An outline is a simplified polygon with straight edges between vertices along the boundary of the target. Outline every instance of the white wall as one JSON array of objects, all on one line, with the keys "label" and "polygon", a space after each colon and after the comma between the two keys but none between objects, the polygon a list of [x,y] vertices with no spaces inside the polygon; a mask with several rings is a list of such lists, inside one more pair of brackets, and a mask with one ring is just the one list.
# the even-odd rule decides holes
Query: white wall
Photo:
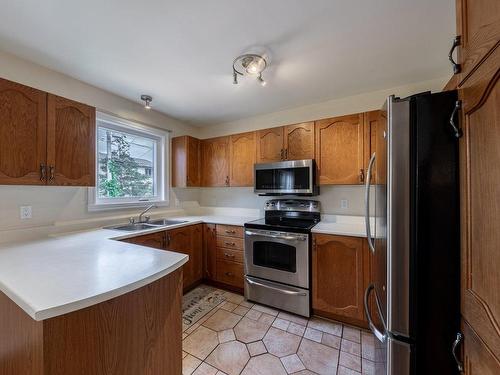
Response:
[{"label": "white wall", "polygon": [[[0,51],[0,77],[24,84],[35,88],[59,95],[94,106],[98,109],[113,113],[122,117],[142,122],[159,128],[172,130],[174,136],[187,134],[196,136],[198,128],[193,127],[153,110],[147,111],[141,105],[67,76]],[[75,187],[44,187],[22,186],[0,186],[0,237],[2,230],[9,230],[19,228],[49,226],[58,221],[89,219],[110,216],[110,212],[92,213],[87,213],[87,189]],[[31,205],[33,210],[33,218],[21,221],[19,217],[19,209],[20,205]],[[127,211],[121,211],[119,215],[137,214],[137,209]],[[175,207],[175,195],[171,199],[171,205]]]}]

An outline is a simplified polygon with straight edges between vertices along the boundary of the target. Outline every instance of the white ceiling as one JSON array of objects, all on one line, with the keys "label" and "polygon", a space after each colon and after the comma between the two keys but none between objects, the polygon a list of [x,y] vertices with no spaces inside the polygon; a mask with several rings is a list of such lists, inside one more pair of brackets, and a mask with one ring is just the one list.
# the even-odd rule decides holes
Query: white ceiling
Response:
[{"label": "white ceiling", "polygon": [[[91,0],[79,1],[57,0],[0,0],[0,49],[19,56],[135,101],[144,93],[152,95],[154,109],[195,125],[213,124],[389,87],[451,75],[447,54],[455,28],[455,0],[180,0]],[[267,56],[271,66],[263,73],[269,85],[262,87],[249,78],[240,80],[240,85],[232,85],[232,60],[244,52],[258,52]]]}]

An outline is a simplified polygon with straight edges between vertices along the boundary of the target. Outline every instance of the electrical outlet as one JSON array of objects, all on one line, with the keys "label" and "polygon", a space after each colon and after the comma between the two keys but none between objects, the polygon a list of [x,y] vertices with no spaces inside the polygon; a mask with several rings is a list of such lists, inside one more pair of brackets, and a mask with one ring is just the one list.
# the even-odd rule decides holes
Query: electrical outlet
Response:
[{"label": "electrical outlet", "polygon": [[340,205],[342,209],[347,209],[348,207],[348,200],[346,199],[341,199],[340,203],[341,203]]},{"label": "electrical outlet", "polygon": [[22,220],[27,219],[31,219],[32,217],[32,206],[20,206],[20,219]]}]

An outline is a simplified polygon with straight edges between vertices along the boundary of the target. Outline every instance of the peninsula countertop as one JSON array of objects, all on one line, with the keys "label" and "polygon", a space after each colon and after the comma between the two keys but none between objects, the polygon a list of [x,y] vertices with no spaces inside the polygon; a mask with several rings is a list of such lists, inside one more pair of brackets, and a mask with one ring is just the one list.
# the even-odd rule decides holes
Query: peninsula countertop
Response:
[{"label": "peninsula countertop", "polygon": [[247,221],[256,220],[256,217],[206,215],[200,216],[171,217],[171,219],[187,221],[185,223],[139,231],[129,232],[105,229],[97,229],[65,234],[26,242],[18,242],[0,245],[0,290],[4,293],[34,319],[38,321],[68,313],[103,302],[142,287],[171,273],[188,261],[187,255],[170,251],[158,250],[117,240],[204,222],[231,225],[242,225]]}]

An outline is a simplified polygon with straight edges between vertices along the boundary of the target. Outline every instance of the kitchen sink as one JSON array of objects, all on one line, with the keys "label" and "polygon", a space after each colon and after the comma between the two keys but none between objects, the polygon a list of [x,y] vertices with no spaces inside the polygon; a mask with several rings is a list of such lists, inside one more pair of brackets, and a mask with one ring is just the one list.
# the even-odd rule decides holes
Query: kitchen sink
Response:
[{"label": "kitchen sink", "polygon": [[125,231],[137,231],[150,229],[154,228],[165,227],[188,222],[184,220],[177,220],[159,219],[143,223],[133,223],[116,225],[114,226],[104,227],[104,229],[109,229]]}]

